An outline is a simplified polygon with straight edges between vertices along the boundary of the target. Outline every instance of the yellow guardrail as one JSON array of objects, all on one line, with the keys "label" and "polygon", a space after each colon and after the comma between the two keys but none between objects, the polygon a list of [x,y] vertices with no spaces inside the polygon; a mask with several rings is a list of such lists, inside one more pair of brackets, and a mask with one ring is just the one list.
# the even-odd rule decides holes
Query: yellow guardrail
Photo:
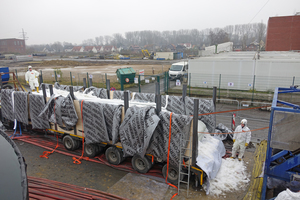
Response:
[{"label": "yellow guardrail", "polygon": [[259,200],[261,199],[261,195],[263,182],[263,177],[259,177],[262,172],[264,162],[266,158],[267,142],[266,140],[265,140],[261,142],[257,148],[254,155],[254,160],[255,162],[253,167],[251,179],[249,188],[247,193],[243,199],[244,200]]}]

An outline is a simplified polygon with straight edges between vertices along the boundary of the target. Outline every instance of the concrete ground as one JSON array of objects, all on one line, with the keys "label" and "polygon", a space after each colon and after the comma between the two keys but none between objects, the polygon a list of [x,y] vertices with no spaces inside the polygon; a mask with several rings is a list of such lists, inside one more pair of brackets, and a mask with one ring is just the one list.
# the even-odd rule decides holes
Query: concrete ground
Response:
[{"label": "concrete ground", "polygon": [[[178,191],[173,188],[167,186],[163,180],[156,177],[146,176],[147,177],[137,174],[132,174],[132,176],[141,177],[140,179],[144,179],[145,184],[140,184],[137,186],[133,186],[137,181],[125,179],[130,173],[110,167],[106,165],[83,160],[80,165],[74,164],[72,157],[60,154],[55,152],[49,156],[49,159],[39,157],[41,156],[46,149],[22,141],[14,140],[19,148],[26,161],[27,167],[27,175],[30,176],[48,179],[98,190],[111,193],[119,196],[131,199],[161,199],[168,200]],[[181,186],[180,194],[173,199],[200,199],[223,199],[224,196],[219,197],[207,196],[204,190],[196,191],[192,188],[192,181],[187,198],[186,184]],[[250,175],[253,167],[253,156],[255,148],[254,147],[246,149],[244,161],[247,167],[247,171]],[[226,199],[242,199],[248,190],[247,189],[238,192],[226,193]],[[161,188],[150,188],[148,182],[155,182],[157,185],[162,184]],[[230,150],[232,142],[226,142],[225,147]],[[164,190],[157,190],[163,188],[163,185],[166,189]],[[125,181],[126,185],[121,183]],[[125,191],[131,191],[129,193]]]}]

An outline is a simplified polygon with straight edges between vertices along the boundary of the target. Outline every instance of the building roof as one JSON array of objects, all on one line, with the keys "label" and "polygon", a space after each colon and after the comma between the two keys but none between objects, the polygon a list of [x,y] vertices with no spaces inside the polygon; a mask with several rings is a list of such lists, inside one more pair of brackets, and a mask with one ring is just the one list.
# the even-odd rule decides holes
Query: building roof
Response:
[{"label": "building roof", "polygon": [[[256,57],[257,59],[257,52],[251,51],[242,51],[238,52],[225,52],[217,54],[214,54],[210,56],[202,57],[201,57],[197,59],[206,60],[252,60]],[[284,51],[262,51],[258,54],[260,55],[260,60],[289,60],[293,61],[300,62],[300,53],[296,52]]]},{"label": "building roof", "polygon": [[72,51],[80,51],[82,47],[83,46],[77,46],[73,47]]},{"label": "building roof", "polygon": [[84,51],[92,51],[94,47],[95,46],[85,46],[84,49]]}]

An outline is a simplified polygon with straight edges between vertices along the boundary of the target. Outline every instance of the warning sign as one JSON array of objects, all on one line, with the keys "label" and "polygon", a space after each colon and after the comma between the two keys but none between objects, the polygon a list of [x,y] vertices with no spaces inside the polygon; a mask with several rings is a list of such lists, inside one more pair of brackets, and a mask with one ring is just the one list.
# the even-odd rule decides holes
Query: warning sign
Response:
[{"label": "warning sign", "polygon": [[129,82],[129,78],[126,78],[125,81],[126,82],[128,83]]},{"label": "warning sign", "polygon": [[110,91],[116,91],[116,88],[112,87],[111,86]]}]

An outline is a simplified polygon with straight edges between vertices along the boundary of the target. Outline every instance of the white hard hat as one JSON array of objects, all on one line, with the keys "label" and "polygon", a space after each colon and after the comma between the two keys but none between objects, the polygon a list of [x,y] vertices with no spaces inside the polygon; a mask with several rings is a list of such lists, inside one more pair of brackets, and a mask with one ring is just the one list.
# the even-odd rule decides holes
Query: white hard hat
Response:
[{"label": "white hard hat", "polygon": [[241,124],[247,125],[247,120],[246,119],[242,119],[241,122]]},{"label": "white hard hat", "polygon": [[32,68],[32,66],[28,66],[28,69]]}]

